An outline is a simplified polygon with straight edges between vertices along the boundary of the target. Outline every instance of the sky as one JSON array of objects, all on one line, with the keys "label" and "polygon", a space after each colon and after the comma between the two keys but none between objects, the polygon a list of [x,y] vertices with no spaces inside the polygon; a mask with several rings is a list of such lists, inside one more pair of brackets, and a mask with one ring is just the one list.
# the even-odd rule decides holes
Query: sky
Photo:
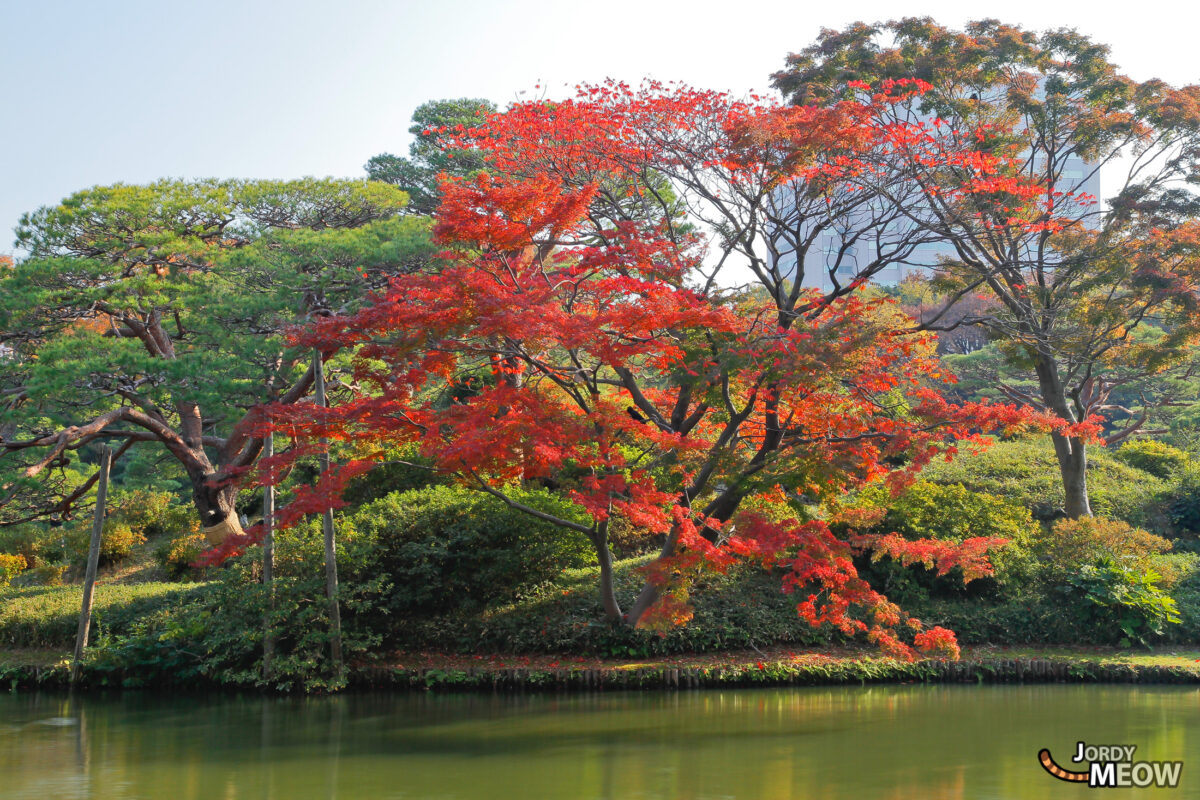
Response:
[{"label": "sky", "polygon": [[644,78],[681,81],[704,89],[769,92],[769,75],[783,66],[786,55],[813,42],[821,29],[906,16],[928,16],[956,28],[968,20],[990,17],[1036,30],[1071,26],[1111,48],[1111,58],[1136,80],[1158,77],[1178,85],[1200,81],[1195,39],[1200,6],[1158,2],[1100,10],[1100,2],[925,2],[861,0],[851,3],[751,0],[540,2],[533,0],[251,0],[229,2],[0,0],[0,254],[14,252],[12,231],[21,215],[93,185],[148,182],[161,178],[292,178],[306,176],[362,177],[364,163],[379,152],[407,153],[411,112],[423,101],[478,96],[500,104],[533,95],[566,96],[575,84],[613,78],[635,83]]}]

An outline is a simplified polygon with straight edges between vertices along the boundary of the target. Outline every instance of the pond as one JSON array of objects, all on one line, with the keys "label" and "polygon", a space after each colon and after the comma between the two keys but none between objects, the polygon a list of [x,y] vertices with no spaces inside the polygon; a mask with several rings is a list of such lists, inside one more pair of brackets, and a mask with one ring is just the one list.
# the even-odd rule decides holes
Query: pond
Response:
[{"label": "pond", "polygon": [[1045,746],[1065,769],[1087,770],[1071,761],[1078,743],[1138,746],[1133,760],[1183,760],[1180,789],[1121,790],[1119,797],[1200,797],[1200,687],[1062,686],[894,686],[574,695],[351,694],[316,698],[131,693],[70,699],[63,694],[0,695],[0,798],[141,798],[255,800],[414,798],[495,798],[648,800],[858,798],[1085,798],[1095,794],[1084,785],[1063,783],[1042,770],[1036,755]]}]

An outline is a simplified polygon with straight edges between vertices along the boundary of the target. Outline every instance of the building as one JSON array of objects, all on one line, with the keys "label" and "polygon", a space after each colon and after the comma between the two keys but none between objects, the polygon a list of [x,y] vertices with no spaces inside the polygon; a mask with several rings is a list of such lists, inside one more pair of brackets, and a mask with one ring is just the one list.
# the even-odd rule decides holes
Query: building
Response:
[{"label": "building", "polygon": [[[872,282],[886,286],[895,285],[911,275],[927,276],[943,260],[957,258],[954,248],[947,242],[925,241],[904,249],[904,253],[886,252],[890,243],[895,247],[916,230],[912,223],[902,230],[899,222],[892,222],[854,241],[855,224],[852,220],[819,234],[805,255],[802,285],[829,293],[834,287],[834,278],[843,287],[880,255],[880,247],[884,248],[887,265],[873,275]],[[1070,156],[1062,168],[1058,184],[1077,194],[1085,194],[1101,199],[1099,170],[1075,156]],[[795,275],[795,256],[794,252],[780,254],[774,261],[782,275]]]}]

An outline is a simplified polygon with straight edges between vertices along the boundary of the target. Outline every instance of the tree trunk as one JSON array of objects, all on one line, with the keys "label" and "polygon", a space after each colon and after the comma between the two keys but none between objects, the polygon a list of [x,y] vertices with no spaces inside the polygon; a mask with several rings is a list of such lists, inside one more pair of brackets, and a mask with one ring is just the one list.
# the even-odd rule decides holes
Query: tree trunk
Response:
[{"label": "tree trunk", "polygon": [[[746,496],[744,489],[733,487],[723,491],[716,499],[705,508],[705,515],[722,523],[728,522],[732,517]],[[635,628],[644,614],[660,597],[659,589],[654,583],[647,580],[625,618],[628,625]],[[672,528],[665,541],[659,556],[660,560],[674,556],[678,543],[678,532],[676,528]],[[712,542],[717,542],[717,531],[707,528],[701,532]],[[762,451],[756,459],[763,457]]]},{"label": "tree trunk", "polygon": [[[326,580],[326,589],[330,620],[330,637],[331,655],[336,675],[340,677],[344,674],[343,647],[341,627],[334,522],[332,509],[326,509],[323,515],[323,532]],[[328,408],[321,351],[314,349],[313,356],[313,369],[315,376],[315,398],[319,407],[323,409]],[[329,444],[327,439],[322,438],[322,450],[319,461],[322,474],[328,474],[330,470]]]},{"label": "tree trunk", "polygon": [[[1087,458],[1086,453],[1086,444],[1081,438],[1052,433],[1052,438],[1059,467],[1064,493],[1066,514],[1072,519],[1091,516],[1086,477]],[[1043,402],[1059,418],[1071,424],[1079,422],[1078,416],[1071,407],[1069,399],[1059,377],[1057,365],[1049,355],[1040,353],[1035,355],[1034,363]]]},{"label": "tree trunk", "polygon": [[96,504],[86,567],[80,616],[70,675],[70,683],[73,688],[78,681],[80,665],[84,650],[88,644],[93,602],[93,592],[96,579],[106,508],[108,483],[112,460],[112,451],[104,446],[99,475]]},{"label": "tree trunk", "polygon": [[[659,591],[657,586],[648,579],[624,619],[630,627],[636,627],[645,613],[659,599]],[[678,534],[677,529],[673,528],[667,537],[659,556],[659,560],[674,556],[678,541]]]},{"label": "tree trunk", "polygon": [[606,618],[611,622],[623,622],[623,614],[617,599],[615,591],[612,553],[608,542],[608,524],[607,519],[598,529],[593,541],[596,548],[600,570],[600,595]]},{"label": "tree trunk", "polygon": [[231,485],[217,487],[210,485],[217,477],[215,473],[189,474],[193,490],[193,501],[202,523],[206,537],[211,545],[218,545],[231,535],[244,533],[236,510],[237,488]]},{"label": "tree trunk", "polygon": [[1092,516],[1086,478],[1087,461],[1086,444],[1082,439],[1052,434],[1054,444],[1064,491],[1065,502],[1064,507],[1068,517],[1075,519],[1083,517]]},{"label": "tree trunk", "polygon": [[659,598],[658,588],[652,582],[647,581],[635,600],[626,617],[626,625],[636,628],[645,613]]}]

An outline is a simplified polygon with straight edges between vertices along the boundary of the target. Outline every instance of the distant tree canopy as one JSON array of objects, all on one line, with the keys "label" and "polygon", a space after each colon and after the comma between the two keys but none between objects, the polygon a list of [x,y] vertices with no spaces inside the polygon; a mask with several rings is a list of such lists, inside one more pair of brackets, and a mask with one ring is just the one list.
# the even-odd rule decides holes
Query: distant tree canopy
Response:
[{"label": "distant tree canopy", "polygon": [[414,137],[407,158],[385,153],[375,156],[368,161],[365,168],[370,179],[395,185],[410,194],[408,213],[430,215],[436,210],[439,200],[437,176],[442,173],[455,177],[465,177],[484,167],[483,155],[471,149],[442,147],[439,143],[441,129],[468,128],[483,124],[485,116],[496,111],[495,105],[488,100],[476,98],[461,98],[430,101],[418,106],[412,117],[413,124],[408,130]]},{"label": "distant tree canopy", "polygon": [[158,446],[182,465],[204,526],[237,530],[233,477],[256,461],[262,443],[249,428],[261,403],[294,403],[310,392],[312,351],[287,346],[284,331],[305,319],[353,312],[392,275],[414,270],[430,258],[427,220],[397,216],[407,201],[403,190],[379,182],[305,179],[293,181],[161,181],[147,186],[116,185],[85,190],[21,218],[17,241],[30,255],[0,274],[0,343],[12,349],[0,376],[0,525],[41,516],[65,516],[90,488],[70,466],[78,451],[93,442],[110,442],[121,456],[136,446]]},{"label": "distant tree canopy", "polygon": [[[887,90],[897,81],[922,80],[922,91],[909,102],[882,106],[884,124],[923,125],[923,135],[907,136],[887,157],[905,162],[918,196],[901,200],[864,170],[861,188],[908,209],[909,219],[955,249],[941,270],[947,303],[922,315],[925,328],[935,330],[974,324],[1013,346],[1008,350],[1033,378],[1031,386],[999,385],[1007,396],[1056,415],[1067,427],[1052,433],[1064,485],[1068,515],[1091,515],[1086,479],[1088,430],[1097,433],[1103,420],[1124,417],[1127,423],[1103,437],[1113,443],[1138,431],[1167,398],[1156,393],[1120,398],[1121,390],[1186,362],[1200,331],[1200,198],[1191,189],[1200,179],[1200,86],[1172,87],[1156,79],[1139,83],[1119,73],[1105,47],[1068,28],[1039,34],[990,19],[971,23],[958,32],[926,18],[908,18],[874,25],[856,23],[840,31],[823,30],[817,42],[788,57],[786,68],[774,75],[774,84],[798,106],[825,106]],[[1104,186],[1108,204],[1086,194],[1089,176],[1108,164],[1117,182]],[[986,165],[998,180],[969,193],[957,191]],[[950,312],[963,298],[990,297],[965,314]],[[1158,329],[1154,336],[1135,336],[1133,331],[1148,324]]]}]

